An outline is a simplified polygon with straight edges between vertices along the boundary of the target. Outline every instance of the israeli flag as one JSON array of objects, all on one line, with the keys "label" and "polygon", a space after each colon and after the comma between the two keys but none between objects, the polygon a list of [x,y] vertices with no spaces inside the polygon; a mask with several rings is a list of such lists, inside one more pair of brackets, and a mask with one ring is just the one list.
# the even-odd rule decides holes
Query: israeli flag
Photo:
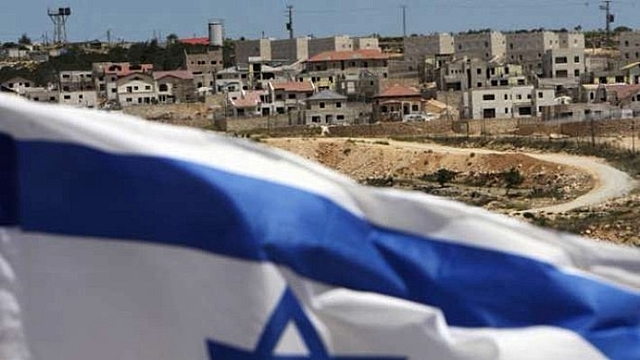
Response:
[{"label": "israeli flag", "polygon": [[303,359],[640,359],[640,253],[636,250],[559,234],[444,199],[401,191],[366,188],[338,174],[284,152],[202,131],[156,124],[121,115],[43,105],[3,96],[0,105],[0,358],[56,360]]}]

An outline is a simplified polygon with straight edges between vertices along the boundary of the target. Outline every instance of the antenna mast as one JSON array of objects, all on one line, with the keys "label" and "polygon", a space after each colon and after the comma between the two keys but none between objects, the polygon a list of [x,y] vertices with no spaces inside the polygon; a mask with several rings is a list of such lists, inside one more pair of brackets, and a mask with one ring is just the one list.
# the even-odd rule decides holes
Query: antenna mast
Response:
[{"label": "antenna mast", "polygon": [[293,5],[287,5],[288,13],[288,23],[286,23],[286,28],[289,32],[289,38],[292,39],[294,38],[293,21]]}]

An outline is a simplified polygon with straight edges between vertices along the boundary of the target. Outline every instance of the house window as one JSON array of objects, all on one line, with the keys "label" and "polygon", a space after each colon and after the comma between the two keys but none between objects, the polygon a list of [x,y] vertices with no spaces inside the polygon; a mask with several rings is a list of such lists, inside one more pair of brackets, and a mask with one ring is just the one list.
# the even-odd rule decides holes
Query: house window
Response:
[{"label": "house window", "polygon": [[574,63],[580,63],[580,56],[575,56],[574,59]]},{"label": "house window", "polygon": [[127,86],[126,89],[127,92],[130,93],[132,92],[132,87],[131,86]]},{"label": "house window", "polygon": [[111,91],[111,93],[116,93],[117,91],[117,89],[116,88],[112,88]]},{"label": "house window", "polygon": [[415,112],[419,111],[419,106],[417,104],[413,104],[412,107],[411,106],[413,112]]},{"label": "house window", "polygon": [[337,115],[336,118],[338,120],[344,120],[344,115]]},{"label": "house window", "polygon": [[39,101],[39,97],[34,97],[33,100],[35,101]]},{"label": "house window", "polygon": [[292,93],[288,94],[288,99],[293,99],[295,100],[296,99],[296,95],[295,93]]},{"label": "house window", "polygon": [[479,67],[476,72],[477,72],[478,75],[482,74],[482,71]]},{"label": "house window", "polygon": [[522,99],[522,95],[521,94],[517,94],[516,97],[517,100],[521,100]]},{"label": "house window", "polygon": [[168,87],[167,84],[160,84],[159,87],[159,91],[164,92],[168,91]]},{"label": "house window", "polygon": [[68,100],[72,97],[69,95],[64,95],[64,97],[62,97],[66,100]]},{"label": "house window", "polygon": [[320,102],[319,105],[319,106],[321,109],[325,108],[325,103],[324,102]]},{"label": "house window", "polygon": [[507,108],[505,108],[504,111],[505,114],[508,114],[509,113],[509,109]]},{"label": "house window", "polygon": [[486,101],[490,101],[495,100],[495,95],[493,94],[487,94],[483,95],[483,100]]},{"label": "house window", "polygon": [[341,108],[342,107],[342,103],[341,102],[337,102],[336,104],[336,108]]},{"label": "house window", "polygon": [[83,95],[81,93],[78,97],[79,99],[83,99]]},{"label": "house window", "polygon": [[132,98],[126,98],[126,102],[131,103],[133,101]]},{"label": "house window", "polygon": [[276,94],[275,99],[278,100],[283,100],[282,94]]},{"label": "house window", "polygon": [[145,88],[145,90],[151,90],[151,86],[150,85],[146,85]]},{"label": "house window", "polygon": [[504,100],[508,100],[508,94],[505,94],[504,96]]},{"label": "house window", "polygon": [[561,57],[556,57],[555,59],[555,63],[558,64],[566,64],[567,62],[567,57],[563,57],[565,56]]},{"label": "house window", "polygon": [[138,86],[134,86],[134,90],[137,90],[135,91],[139,90],[139,87]]},{"label": "house window", "polygon": [[580,70],[576,69],[575,71],[574,69],[574,75],[575,77],[579,77],[580,75]]}]

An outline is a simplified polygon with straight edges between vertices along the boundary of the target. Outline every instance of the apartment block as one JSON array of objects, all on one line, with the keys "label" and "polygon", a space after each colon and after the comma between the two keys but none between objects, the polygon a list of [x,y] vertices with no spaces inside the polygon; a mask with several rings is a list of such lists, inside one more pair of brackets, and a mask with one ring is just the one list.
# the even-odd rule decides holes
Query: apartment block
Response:
[{"label": "apartment block", "polygon": [[436,82],[438,89],[447,90],[465,91],[471,89],[482,89],[480,88],[526,85],[526,78],[523,73],[522,66],[514,64],[502,64],[476,59],[461,59],[445,64],[436,70]]},{"label": "apartment block", "polygon": [[636,31],[622,32],[619,35],[619,49],[621,58],[625,64],[627,63],[640,61],[640,30],[634,30]]},{"label": "apartment block", "polygon": [[584,48],[580,49],[576,48],[549,49],[543,56],[543,74],[545,78],[555,78],[559,79],[566,78],[578,78],[585,73],[585,59]]},{"label": "apartment block", "polygon": [[249,58],[254,57],[259,57],[265,60],[271,60],[271,39],[258,39],[256,40],[240,40],[235,42],[235,54],[236,64],[248,64]]},{"label": "apartment block", "polygon": [[551,89],[536,89],[531,85],[521,86],[505,87],[486,89],[475,89],[466,91],[463,95],[463,102],[461,112],[466,117],[474,119],[488,119],[492,118],[501,119],[516,117],[535,117],[541,115],[543,107],[554,105],[555,91]]},{"label": "apartment block", "polygon": [[306,36],[293,39],[289,39],[275,40],[271,41],[271,55],[270,59],[277,61],[283,61],[287,63],[292,63],[301,60],[306,60],[309,56],[308,52],[309,48],[309,40]]},{"label": "apartment block", "polygon": [[355,50],[380,50],[379,42],[378,38],[374,37],[363,37],[361,38],[353,38],[352,41],[352,49]]},{"label": "apartment block", "polygon": [[195,75],[216,73],[224,68],[223,63],[223,58],[222,49],[209,49],[205,52],[201,53],[185,53],[185,68]]},{"label": "apartment block", "polygon": [[[577,32],[566,32],[556,33],[549,31],[534,31],[532,32],[516,32],[506,34],[507,44],[507,61],[517,63],[523,65],[524,70],[540,76],[556,78],[575,78],[581,75],[575,76],[576,73],[581,74],[584,72],[584,49],[585,45],[584,34]],[[580,63],[570,63],[577,65],[572,67],[562,66],[556,69],[554,58],[565,56],[573,58],[577,56],[580,58]],[[555,51],[555,54],[546,54],[551,51]],[[556,77],[556,71],[560,75]]]},{"label": "apartment block", "polygon": [[486,31],[488,32],[470,33],[463,33],[454,35],[454,42],[455,48],[454,53],[456,58],[460,59],[465,57],[470,58],[474,58],[486,60],[497,59],[504,59],[506,52],[506,39],[504,34],[496,31]]},{"label": "apartment block", "polygon": [[59,99],[59,103],[72,106],[81,107],[93,108],[98,105],[97,94],[92,71],[61,71],[59,75],[59,88],[60,92]]},{"label": "apartment block", "polygon": [[406,37],[403,39],[404,59],[418,64],[424,62],[425,58],[446,54],[452,54],[455,52],[454,45],[454,37],[448,33],[438,33],[429,35]]}]

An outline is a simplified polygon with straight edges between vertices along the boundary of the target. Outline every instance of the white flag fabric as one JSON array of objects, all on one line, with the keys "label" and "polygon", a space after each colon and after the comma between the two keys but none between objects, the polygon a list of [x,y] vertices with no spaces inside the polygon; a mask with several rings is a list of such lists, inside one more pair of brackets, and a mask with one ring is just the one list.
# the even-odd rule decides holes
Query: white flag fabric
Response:
[{"label": "white flag fabric", "polygon": [[81,360],[250,359],[640,359],[640,253],[635,250],[556,233],[444,199],[402,191],[363,187],[337,173],[284,152],[199,130],[174,127],[104,112],[40,105],[4,95],[0,101],[0,359]]}]

